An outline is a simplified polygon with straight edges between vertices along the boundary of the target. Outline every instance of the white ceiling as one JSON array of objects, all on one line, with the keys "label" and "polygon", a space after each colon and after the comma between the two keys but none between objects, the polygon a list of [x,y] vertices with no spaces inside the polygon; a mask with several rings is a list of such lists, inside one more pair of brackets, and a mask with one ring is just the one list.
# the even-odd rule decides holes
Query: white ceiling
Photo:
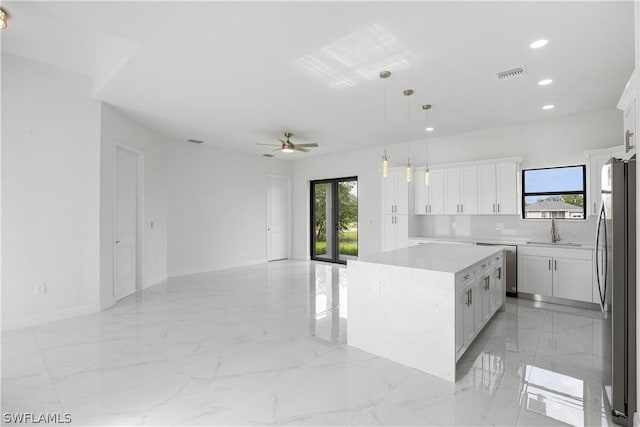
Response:
[{"label": "white ceiling", "polygon": [[[10,16],[9,26],[2,34],[2,51],[93,77],[95,98],[111,103],[179,142],[193,137],[206,143],[261,155],[271,148],[254,144],[274,142],[286,131],[294,132],[293,142],[318,142],[321,147],[308,154],[276,154],[280,158],[293,158],[424,139],[425,116],[421,104],[433,104],[428,120],[439,136],[613,108],[633,68],[633,2],[151,2],[41,2],[3,1],[3,8]],[[527,78],[498,82],[495,72],[523,65],[527,68]],[[533,51],[528,45],[541,37],[550,40],[546,47]],[[392,70],[392,76],[384,81],[377,76],[381,70]],[[542,88],[536,83],[543,78],[553,78],[553,84]],[[407,99],[402,90],[412,88],[416,93]],[[555,110],[542,111],[544,104],[555,104]]]}]

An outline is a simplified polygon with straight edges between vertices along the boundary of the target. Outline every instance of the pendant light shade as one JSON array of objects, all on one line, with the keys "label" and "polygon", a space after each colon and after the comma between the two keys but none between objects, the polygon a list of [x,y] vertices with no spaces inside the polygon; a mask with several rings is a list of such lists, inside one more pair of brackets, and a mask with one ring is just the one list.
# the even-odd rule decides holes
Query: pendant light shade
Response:
[{"label": "pendant light shade", "polygon": [[411,89],[407,89],[403,91],[403,95],[407,97],[407,153],[406,176],[406,180],[409,184],[412,180],[412,166],[410,160],[410,102],[409,97],[415,92]]},{"label": "pendant light shade", "polygon": [[425,130],[425,171],[424,176],[425,186],[429,186],[429,175],[430,173],[428,165],[428,132],[432,130],[428,124],[428,112],[431,108],[431,104],[426,104],[421,107],[425,112],[425,121],[426,125]]},{"label": "pendant light shade", "polygon": [[[385,81],[383,96],[383,135],[386,142],[386,83]],[[387,179],[388,176],[388,171],[389,165],[387,153],[386,148],[383,156],[382,169],[382,176]],[[379,75],[380,78],[385,80],[390,77],[391,73],[390,71],[381,71]]]},{"label": "pendant light shade", "polygon": [[385,150],[383,158],[382,167],[382,174],[384,178],[388,177],[388,158],[386,150]]}]

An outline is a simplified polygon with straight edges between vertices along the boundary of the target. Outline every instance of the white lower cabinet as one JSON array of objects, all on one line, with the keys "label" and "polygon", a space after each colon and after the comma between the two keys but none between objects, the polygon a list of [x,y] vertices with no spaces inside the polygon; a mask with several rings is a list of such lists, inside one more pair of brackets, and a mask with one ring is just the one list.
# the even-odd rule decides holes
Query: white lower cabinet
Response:
[{"label": "white lower cabinet", "polygon": [[504,267],[504,256],[500,254],[489,258],[459,274],[456,280],[456,328],[455,343],[457,360],[461,356],[485,325],[503,304],[505,291],[502,278]]},{"label": "white lower cabinet", "polygon": [[526,293],[585,302],[594,302],[592,288],[592,251],[587,249],[571,249],[563,248],[559,249],[547,247],[534,247],[518,246],[518,291]]},{"label": "white lower cabinet", "polygon": [[383,233],[382,252],[408,247],[409,246],[408,233],[408,215],[383,215]]}]

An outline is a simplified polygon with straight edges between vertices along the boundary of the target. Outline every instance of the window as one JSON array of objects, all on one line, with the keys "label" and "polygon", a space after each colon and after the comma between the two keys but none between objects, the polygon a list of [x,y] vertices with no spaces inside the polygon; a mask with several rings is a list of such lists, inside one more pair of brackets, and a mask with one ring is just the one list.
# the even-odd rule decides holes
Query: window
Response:
[{"label": "window", "polygon": [[586,219],[586,169],[584,165],[523,170],[522,175],[522,205],[523,219],[541,219],[545,218],[566,219]]}]

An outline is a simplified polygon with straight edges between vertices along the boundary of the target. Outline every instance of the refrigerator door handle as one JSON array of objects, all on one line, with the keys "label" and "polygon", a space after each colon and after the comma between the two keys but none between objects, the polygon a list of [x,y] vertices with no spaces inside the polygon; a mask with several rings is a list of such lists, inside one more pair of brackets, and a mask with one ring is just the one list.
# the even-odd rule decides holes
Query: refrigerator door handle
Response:
[{"label": "refrigerator door handle", "polygon": [[[606,284],[606,269],[603,277],[604,283],[601,283],[600,278],[600,267],[599,263],[600,259],[599,254],[599,246],[601,234],[602,221],[606,221],[606,216],[604,204],[604,200],[602,200],[598,214],[598,219],[595,237],[595,247],[594,259],[596,274],[596,278],[599,294],[599,301],[602,312],[606,311],[605,310]],[[604,229],[605,235],[605,241],[604,268],[607,268],[606,264],[607,251],[608,249],[606,245],[606,225]]]}]

